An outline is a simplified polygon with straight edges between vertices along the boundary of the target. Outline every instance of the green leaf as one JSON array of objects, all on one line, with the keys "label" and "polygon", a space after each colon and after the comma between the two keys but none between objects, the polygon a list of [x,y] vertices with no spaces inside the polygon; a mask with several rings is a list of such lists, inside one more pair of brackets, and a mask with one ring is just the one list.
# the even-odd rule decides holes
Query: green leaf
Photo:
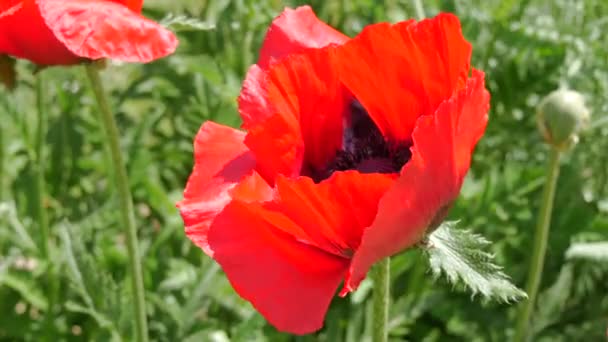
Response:
[{"label": "green leaf", "polygon": [[456,228],[456,222],[445,222],[428,236],[423,246],[429,257],[430,266],[433,273],[438,278],[443,272],[450,282],[454,284],[461,281],[472,290],[474,296],[480,293],[482,297],[507,302],[528,297],[525,293],[510,283],[508,276],[502,272],[502,268],[494,263],[494,255],[483,250],[491,243],[483,237],[466,230]]},{"label": "green leaf", "polygon": [[87,250],[81,237],[77,230],[72,228],[67,221],[59,225],[59,234],[62,242],[67,271],[70,281],[71,288],[75,291],[82,302],[70,301],[66,302],[66,310],[86,314],[92,317],[100,327],[107,330],[111,335],[113,340],[120,340],[121,322],[123,315],[131,315],[125,309],[126,302],[122,292],[107,272],[97,268],[91,252]]},{"label": "green leaf", "polygon": [[12,289],[20,294],[22,298],[33,306],[44,311],[48,309],[48,302],[43,291],[42,290],[38,281],[24,274],[8,273],[3,275],[0,281],[0,287],[5,286]]},{"label": "green leaf", "polygon": [[542,330],[559,321],[562,313],[566,310],[567,303],[571,296],[573,283],[575,279],[573,263],[565,263],[561,269],[555,282],[550,287],[540,294],[538,303],[542,303],[542,305],[538,305],[534,320],[532,322],[533,330],[537,333],[541,332]]},{"label": "green leaf", "polygon": [[229,342],[230,340],[228,336],[225,331],[219,330],[214,330],[208,329],[210,330],[202,330],[195,333],[187,337],[182,341],[187,342],[194,342],[198,341],[209,342]]},{"label": "green leaf", "polygon": [[110,333],[113,341],[122,341],[122,340],[112,321],[103,315],[96,311],[90,308],[81,305],[72,301],[68,301],[65,303],[65,307],[68,311],[85,314],[91,316],[98,323],[100,327],[107,329]]},{"label": "green leaf", "polygon": [[[38,250],[37,246],[32,237],[28,232],[26,228],[20,220],[18,216],[17,210],[14,202],[0,202],[0,221],[3,225],[6,224],[14,230],[15,234],[8,234],[12,242],[14,242],[28,251],[36,251]],[[6,220],[6,223],[2,222]]]},{"label": "green leaf", "polygon": [[589,243],[574,243],[570,246],[566,252],[566,259],[583,259],[593,261],[608,261],[608,242],[593,242]]},{"label": "green leaf", "polygon": [[215,24],[208,22],[202,21],[197,18],[191,18],[181,15],[168,14],[166,17],[161,20],[160,24],[165,27],[174,32],[185,31],[200,31],[211,30],[215,28]]}]

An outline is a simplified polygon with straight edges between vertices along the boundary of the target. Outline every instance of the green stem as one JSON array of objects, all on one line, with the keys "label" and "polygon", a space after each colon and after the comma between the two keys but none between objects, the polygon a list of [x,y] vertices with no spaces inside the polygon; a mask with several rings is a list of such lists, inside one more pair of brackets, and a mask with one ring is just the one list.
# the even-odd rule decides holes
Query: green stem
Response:
[{"label": "green stem", "polygon": [[523,302],[518,317],[516,332],[513,341],[520,342],[527,340],[528,330],[531,318],[535,305],[543,272],[543,268],[547,245],[555,192],[560,167],[559,163],[560,159],[560,151],[554,148],[551,148],[547,171],[548,171],[546,182],[543,192],[543,196],[535,234],[533,253],[530,266],[527,280],[526,291],[529,297],[527,301]]},{"label": "green stem", "polygon": [[4,127],[2,122],[0,120],[0,203],[3,199],[4,195],[4,185],[5,179],[4,181],[5,176],[4,171],[5,166],[4,163],[5,156],[4,143]]},{"label": "green stem", "polygon": [[422,20],[426,17],[425,14],[424,8],[421,0],[413,0],[413,3],[416,14],[418,20]]},{"label": "green stem", "polygon": [[45,203],[46,191],[45,173],[46,167],[46,162],[44,153],[45,139],[47,131],[47,118],[44,80],[42,73],[38,73],[36,77],[36,86],[37,128],[35,144],[35,153],[36,163],[34,167],[35,172],[36,204],[37,218],[41,241],[41,247],[42,255],[49,264],[49,268],[47,272],[47,286],[49,287],[48,306],[45,316],[44,322],[47,340],[52,340],[54,330],[55,308],[57,301],[59,286],[55,265],[50,254],[52,249],[48,217]]},{"label": "green stem", "polygon": [[415,264],[409,273],[409,278],[408,283],[406,288],[408,293],[411,298],[418,299],[424,287],[424,278],[427,267],[426,263],[423,259],[422,253],[414,255],[409,256],[416,259]]},{"label": "green stem", "polygon": [[132,198],[122,153],[120,149],[118,128],[110,109],[98,70],[96,64],[90,64],[86,66],[86,71],[96,98],[99,108],[100,119],[104,127],[106,137],[112,160],[116,185],[118,192],[122,224],[125,230],[127,246],[131,271],[132,290],[134,296],[136,332],[137,341],[148,341],[147,322],[145,303],[145,295],[143,281],[143,273],[138,250],[138,244]]},{"label": "green stem", "polygon": [[36,79],[36,95],[37,117],[37,130],[35,144],[35,153],[36,163],[35,167],[36,187],[37,196],[36,207],[38,223],[41,237],[41,248],[43,256],[48,260],[50,251],[49,231],[47,213],[45,209],[45,177],[44,140],[47,128],[46,127],[47,118],[44,94],[43,76],[39,73]]},{"label": "green stem", "polygon": [[388,322],[390,299],[390,258],[385,258],[374,266],[371,277],[372,277],[374,287],[373,298],[373,325],[372,342],[386,342],[388,339],[388,331],[387,326]]}]

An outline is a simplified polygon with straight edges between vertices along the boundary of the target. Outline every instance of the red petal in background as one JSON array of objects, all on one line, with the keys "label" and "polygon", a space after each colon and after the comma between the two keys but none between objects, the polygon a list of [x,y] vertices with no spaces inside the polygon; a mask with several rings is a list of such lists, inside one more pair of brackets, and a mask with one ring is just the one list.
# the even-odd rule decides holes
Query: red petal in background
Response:
[{"label": "red petal in background", "polygon": [[199,130],[194,143],[194,149],[195,165],[184,192],[184,199],[178,205],[186,227],[186,234],[200,247],[208,254],[213,254],[207,243],[207,231],[214,218],[231,200],[230,192],[244,177],[252,172],[255,164],[253,157],[243,142],[246,133],[210,122],[206,122]]},{"label": "red petal in background", "polygon": [[42,17],[57,39],[76,55],[90,59],[111,58],[129,62],[148,62],[167,55],[174,51],[178,43],[176,38],[172,33],[156,23],[143,17],[122,4],[105,0],[64,0],[60,1],[50,0],[36,0]]},{"label": "red petal in background", "polygon": [[273,115],[264,121],[256,124],[252,122],[245,142],[256,156],[257,168],[267,181],[272,184],[277,174],[292,176],[299,175],[303,168],[311,166],[323,169],[340,148],[342,143],[342,129],[343,113],[348,107],[349,96],[338,80],[335,63],[334,51],[332,47],[319,50],[311,50],[304,54],[291,56],[273,65],[266,74],[268,98]]},{"label": "red petal in background", "polygon": [[38,7],[34,0],[22,0],[16,1],[3,1],[0,5],[0,54],[7,54],[19,58],[27,59],[39,65],[65,65],[74,64],[79,62],[83,59],[71,52],[59,41],[49,29],[40,15]]},{"label": "red petal in background", "polygon": [[120,3],[126,6],[131,10],[134,12],[139,13],[141,12],[143,5],[144,0],[110,0],[112,1]]},{"label": "red petal in background", "polygon": [[461,90],[451,99],[441,104],[434,115],[423,116],[418,119],[413,135],[412,159],[403,167],[400,177],[382,199],[379,205],[378,214],[372,226],[364,232],[361,244],[354,256],[345,288],[354,289],[365,276],[372,264],[407,248],[418,242],[430,224],[446,211],[458,195],[464,178],[469,168],[472,151],[484,132],[488,118],[487,113],[489,109],[489,94],[485,88],[483,72],[473,70],[472,76],[467,82],[465,88]]},{"label": "red petal in background", "polygon": [[25,0],[3,0],[0,4],[0,18],[2,18],[6,16],[13,15],[18,10],[22,8],[24,4]]},{"label": "red petal in background", "polygon": [[[336,173],[324,182],[315,185],[307,176],[296,179],[278,178],[272,199],[265,198],[266,202],[246,203],[238,199],[230,203],[215,220],[208,233],[208,242],[214,252],[213,256],[222,267],[235,290],[244,298],[250,301],[267,320],[280,330],[298,334],[310,333],[321,328],[328,306],[347,270],[351,253],[357,248],[363,231],[374,219],[379,199],[394,181],[394,176],[381,174],[366,174],[350,171]],[[249,191],[234,188],[241,196]]]},{"label": "red petal in background", "polygon": [[348,37],[318,19],[312,9],[308,6],[301,6],[294,10],[289,8],[285,9],[280,16],[274,19],[266,35],[260,54],[258,65],[264,69],[273,61],[292,54],[298,53],[310,48],[321,48],[331,44],[342,44],[348,40]]},{"label": "red petal in background", "polygon": [[271,62],[281,59],[289,55],[299,53],[311,48],[321,48],[331,44],[344,44],[349,38],[318,19],[309,6],[303,6],[295,9],[285,9],[280,16],[274,19],[266,35],[260,54],[258,64],[252,66],[247,73],[239,99],[239,111],[243,120],[243,127],[248,129],[252,122],[259,122],[269,117],[272,113],[269,109],[266,91],[267,82],[263,77],[263,70],[267,68]]},{"label": "red petal in background", "polygon": [[452,96],[454,92],[463,86],[469,71],[470,65],[471,46],[462,35],[458,18],[450,14],[441,14],[436,17],[419,22],[409,21],[393,25],[384,23],[368,26],[357,36],[343,46],[340,50],[341,77],[344,83],[362,104],[381,131],[389,140],[402,142],[409,140],[417,118],[421,115],[432,114],[440,103]]}]

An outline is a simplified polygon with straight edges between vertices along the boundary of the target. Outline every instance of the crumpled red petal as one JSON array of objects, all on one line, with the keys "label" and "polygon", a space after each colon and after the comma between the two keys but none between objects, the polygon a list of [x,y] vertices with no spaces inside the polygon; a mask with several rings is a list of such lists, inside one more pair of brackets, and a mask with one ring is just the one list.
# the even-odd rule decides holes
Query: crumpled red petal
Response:
[{"label": "crumpled red petal", "polygon": [[489,106],[489,94],[485,88],[484,73],[473,69],[472,77],[467,81],[465,88],[461,90],[451,99],[441,104],[434,115],[423,116],[418,119],[413,134],[412,158],[403,168],[399,178],[396,182],[380,201],[377,217],[372,225],[364,232],[361,244],[354,256],[345,286],[346,292],[356,288],[369,269],[375,262],[399,252],[418,242],[431,224],[441,220],[458,194],[465,176],[469,168],[472,151],[483,134],[487,123]]},{"label": "crumpled red petal", "polygon": [[66,48],[76,55],[90,59],[109,58],[130,62],[149,62],[172,53],[177,46],[177,39],[172,33],[153,21],[147,19],[123,5],[116,2],[104,0],[64,0],[60,1],[52,0],[36,0],[44,21],[58,40],[64,44]]},{"label": "crumpled red petal", "polygon": [[208,240],[214,251],[213,257],[222,267],[233,287],[243,298],[251,302],[256,309],[273,325],[279,330],[299,334],[309,333],[322,328],[324,315],[331,300],[348,267],[348,260],[330,254],[306,244],[297,241],[291,236],[279,230],[268,220],[272,217],[261,217],[250,207],[241,202],[231,202],[215,220],[209,232]]},{"label": "crumpled red petal", "polygon": [[112,0],[112,1],[120,3],[126,6],[131,10],[136,13],[140,13],[142,9],[144,0]]},{"label": "crumpled red petal", "polygon": [[278,177],[276,187],[277,197],[273,203],[264,204],[265,208],[281,212],[299,225],[305,234],[298,237],[330,253],[346,257],[350,257],[359,246],[363,230],[371,224],[375,216],[378,201],[391,185],[397,176],[389,174],[362,174],[355,171],[335,172],[329,179],[317,184],[307,177],[302,177],[292,180],[282,176]]},{"label": "crumpled red petal", "polygon": [[338,78],[334,49],[330,47],[319,50],[311,50],[305,54],[290,56],[273,65],[267,72],[266,79],[268,83],[267,90],[273,115],[264,121],[250,127],[245,143],[256,156],[258,170],[271,185],[277,174],[297,176],[308,169],[323,168],[341,147],[343,118],[350,96],[342,86]]},{"label": "crumpled red petal", "polygon": [[463,86],[467,78],[470,67],[471,46],[462,35],[458,18],[451,14],[440,14],[436,17],[418,22],[408,21],[394,25],[384,23],[368,26],[357,36],[343,46],[340,50],[341,69],[340,74],[345,85],[355,95],[386,138],[392,141],[398,142],[409,141],[418,116],[432,114],[439,104]]},{"label": "crumpled red petal", "polygon": [[195,244],[203,249],[207,254],[212,255],[212,251],[207,241],[207,232],[214,218],[232,199],[230,191],[246,176],[252,173],[255,163],[253,156],[243,142],[246,133],[208,121],[202,125],[194,142],[194,151],[195,165],[184,192],[184,199],[177,204],[180,211],[186,227],[186,233]]},{"label": "crumpled red petal", "polygon": [[295,9],[286,8],[281,15],[274,19],[267,33],[261,49],[258,64],[262,69],[266,68],[274,61],[282,58],[288,55],[299,53],[311,48],[321,48],[331,44],[344,44],[349,38],[340,32],[331,27],[317,18],[310,6],[302,6]]},{"label": "crumpled red petal", "polygon": [[265,71],[256,64],[250,67],[243,83],[241,91],[238,98],[238,107],[240,116],[243,122],[242,127],[246,129],[267,119],[273,114],[267,95],[268,82],[265,77]]},{"label": "crumpled red petal", "polygon": [[321,328],[328,306],[347,270],[353,250],[357,248],[363,231],[373,221],[379,199],[393,182],[395,176],[382,174],[363,174],[353,171],[334,173],[328,180],[316,185],[307,177],[292,179],[280,176],[271,198],[265,197],[270,193],[263,190],[258,202],[251,202],[260,191],[249,191],[249,187],[254,184],[253,188],[263,188],[255,174],[249,177],[234,190],[239,193],[237,197],[246,194],[255,194],[234,199],[215,220],[208,232],[208,241],[213,250],[213,257],[222,267],[235,290],[244,298],[251,302],[268,321],[280,330],[298,334],[310,333]]},{"label": "crumpled red petal", "polygon": [[69,51],[53,34],[49,29],[42,18],[38,7],[35,0],[15,0],[7,2],[5,0],[0,6],[0,54],[7,54],[19,58],[27,59],[39,65],[65,65],[74,64],[79,62],[83,59]]},{"label": "crumpled red petal", "polygon": [[247,73],[239,99],[239,111],[243,121],[243,127],[248,129],[250,125],[265,120],[273,113],[269,111],[268,101],[266,95],[266,81],[263,76],[263,71],[273,62],[281,59],[286,56],[296,54],[312,48],[321,48],[331,44],[340,45],[347,41],[348,37],[318,19],[309,6],[302,6],[295,9],[285,9],[278,17],[274,19],[266,35],[260,54],[258,64],[252,66]]},{"label": "crumpled red petal", "polygon": [[3,0],[0,4],[0,18],[14,14],[15,12],[23,7],[24,0]]}]

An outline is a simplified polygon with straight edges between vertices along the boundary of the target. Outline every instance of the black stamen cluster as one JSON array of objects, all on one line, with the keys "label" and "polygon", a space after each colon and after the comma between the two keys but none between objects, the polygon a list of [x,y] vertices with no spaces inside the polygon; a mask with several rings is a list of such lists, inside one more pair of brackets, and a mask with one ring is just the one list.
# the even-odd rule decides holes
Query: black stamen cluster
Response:
[{"label": "black stamen cluster", "polygon": [[351,125],[345,129],[344,136],[344,145],[342,150],[336,152],[336,156],[328,165],[325,170],[314,172],[313,179],[317,182],[327,178],[335,171],[357,170],[363,173],[370,173],[374,172],[383,173],[390,173],[399,172],[402,166],[410,160],[411,156],[410,148],[412,144],[408,142],[394,143],[386,141],[379,129],[358,101],[351,103]]}]

